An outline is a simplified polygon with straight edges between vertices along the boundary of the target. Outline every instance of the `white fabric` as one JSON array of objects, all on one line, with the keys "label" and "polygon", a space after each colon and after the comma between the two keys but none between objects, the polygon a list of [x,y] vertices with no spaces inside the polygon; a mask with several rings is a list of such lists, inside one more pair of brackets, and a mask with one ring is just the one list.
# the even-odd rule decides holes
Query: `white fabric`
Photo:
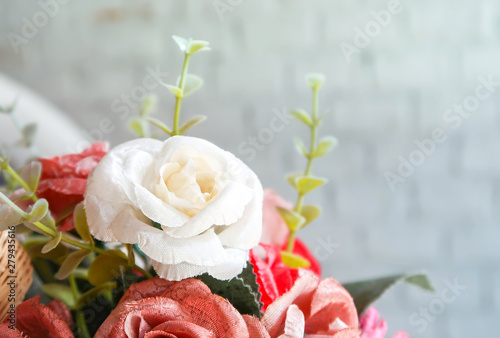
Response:
[{"label": "white fabric", "polygon": [[[241,272],[248,258],[248,250],[257,245],[261,235],[263,191],[257,176],[242,162],[233,155],[204,140],[191,137],[175,136],[164,142],[150,139],[139,139],[127,142],[113,149],[102,159],[88,179],[85,203],[90,230],[95,237],[104,241],[118,241],[124,243],[136,243],[151,260],[155,269],[160,276],[174,281],[195,276],[206,272],[219,279],[229,279]],[[153,221],[162,228],[155,227]]]}]

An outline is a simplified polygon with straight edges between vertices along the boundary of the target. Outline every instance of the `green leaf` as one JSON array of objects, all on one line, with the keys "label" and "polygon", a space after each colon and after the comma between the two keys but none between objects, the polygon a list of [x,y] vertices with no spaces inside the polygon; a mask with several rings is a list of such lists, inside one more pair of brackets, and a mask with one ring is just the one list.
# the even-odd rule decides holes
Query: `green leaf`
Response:
[{"label": "green leaf", "polygon": [[393,276],[364,281],[349,283],[343,285],[351,295],[353,297],[356,307],[359,316],[375,301],[392,286],[399,282],[403,281],[418,286],[423,289],[429,291],[434,292],[434,289],[430,283],[427,276],[423,274],[402,274]]},{"label": "green leaf", "polygon": [[34,161],[24,167],[21,173],[21,177],[27,184],[31,191],[36,191],[37,189],[41,174],[41,171],[42,167],[40,162]]},{"label": "green leaf", "polygon": [[87,221],[86,213],[82,202],[75,207],[74,214],[74,221],[75,229],[80,236],[84,241],[88,243],[92,246],[94,246],[94,242],[93,238],[90,233],[89,227]]},{"label": "green leaf", "polygon": [[303,216],[296,212],[295,211],[286,209],[278,206],[276,208],[279,213],[284,220],[291,232],[295,232],[302,227],[306,220]]},{"label": "green leaf", "polygon": [[28,217],[27,221],[32,223],[41,221],[48,213],[48,207],[49,205],[46,199],[40,199],[36,201],[36,202],[33,206],[28,216]]},{"label": "green leaf", "polygon": [[71,309],[75,309],[76,301],[73,292],[69,286],[62,284],[52,283],[42,285],[42,290],[48,295],[52,298],[60,301],[67,305]]},{"label": "green leaf", "polygon": [[115,278],[120,275],[122,271],[125,271],[131,268],[127,266],[128,258],[124,253],[118,250],[110,250],[107,252],[111,252],[118,255],[123,258],[114,257],[106,255],[101,254],[94,260],[89,268],[88,275],[90,283],[95,286],[105,283]]},{"label": "green leaf", "polygon": [[302,268],[308,268],[311,264],[309,261],[301,256],[291,253],[282,250],[281,254],[282,260],[284,264],[290,267],[295,269]]},{"label": "green leaf", "polygon": [[303,176],[303,174],[289,174],[291,175],[287,175],[286,178],[290,185],[296,189],[297,187],[297,180],[298,178]]},{"label": "green leaf", "polygon": [[313,126],[313,122],[311,117],[305,110],[301,109],[296,109],[291,112],[291,115],[294,117],[298,120],[306,124],[306,125]]},{"label": "green leaf", "polygon": [[173,93],[175,97],[180,98],[184,97],[183,96],[183,90],[176,86],[171,85],[161,82],[159,82]]},{"label": "green leaf", "polygon": [[304,156],[307,157],[309,156],[305,146],[303,142],[300,138],[295,137],[294,140],[295,147],[298,152]]},{"label": "green leaf", "polygon": [[147,96],[147,97],[142,103],[139,115],[143,118],[144,118],[154,113],[154,112],[156,108],[157,99],[156,95],[151,94]]},{"label": "green leaf", "polygon": [[187,43],[188,45],[188,40],[184,38],[174,35],[172,37],[179,47],[181,51],[185,52],[186,51]]},{"label": "green leaf", "polygon": [[62,237],[62,232],[58,232],[58,234],[45,244],[41,250],[41,254],[45,254],[53,250],[60,244]]},{"label": "green leaf", "polygon": [[306,80],[310,87],[314,89],[318,89],[321,87],[325,80],[325,76],[323,74],[317,73],[310,73],[306,75]]},{"label": "green leaf", "polygon": [[17,105],[18,99],[18,97],[16,97],[12,103],[8,106],[0,106],[0,113],[11,114],[14,110]]},{"label": "green leaf", "polygon": [[75,268],[77,268],[85,257],[90,254],[90,251],[85,249],[81,249],[71,253],[66,257],[61,266],[55,277],[60,280],[67,278]]},{"label": "green leaf", "polygon": [[29,238],[22,244],[27,251],[31,257],[36,257],[40,258],[44,260],[49,260],[53,262],[58,265],[61,265],[68,253],[68,248],[60,243],[51,251],[46,253],[42,253],[42,249],[47,243],[47,239],[42,237],[38,236]]},{"label": "green leaf", "polygon": [[191,74],[187,74],[186,76],[184,85],[183,90],[183,97],[185,97],[191,94],[201,87],[202,86],[204,81],[201,77]]},{"label": "green leaf", "polygon": [[190,129],[196,125],[201,123],[207,119],[207,116],[203,115],[198,115],[190,119],[180,127],[180,134],[184,134],[186,131]]},{"label": "green leaf", "polygon": [[192,41],[190,40],[187,47],[186,48],[186,53],[190,55],[191,55],[199,51],[201,51],[210,50],[210,48],[208,46],[209,42],[200,40],[194,40]]},{"label": "green leaf", "polygon": [[138,136],[139,137],[143,137],[144,133],[143,128],[141,121],[137,118],[133,118],[128,122],[128,126],[132,132]]},{"label": "green leaf", "polygon": [[306,194],[320,186],[326,183],[327,181],[326,179],[309,176],[301,176],[303,177],[298,177],[296,180],[297,190],[302,194]]},{"label": "green leaf", "polygon": [[47,212],[47,213],[41,221],[41,223],[53,230],[57,232],[56,223],[50,212]]},{"label": "green leaf", "polygon": [[322,139],[312,155],[314,157],[319,157],[323,156],[328,152],[335,148],[338,144],[338,140],[334,137],[329,136]]},{"label": "green leaf", "polygon": [[6,230],[11,226],[17,226],[21,224],[25,221],[24,217],[20,215],[12,209],[9,205],[5,204],[1,204],[0,207],[0,231],[4,231]]},{"label": "green leaf", "polygon": [[81,308],[89,304],[96,298],[101,295],[102,295],[108,291],[114,290],[117,286],[117,282],[109,282],[100,285],[86,292],[80,296],[76,303],[76,308]]},{"label": "green leaf", "polygon": [[147,121],[152,124],[164,131],[166,133],[172,136],[172,132],[168,126],[166,124],[159,120],[155,118],[149,117],[147,117],[146,120]]},{"label": "green leaf", "polygon": [[207,274],[195,277],[203,282],[210,288],[213,293],[225,298],[242,314],[253,315],[259,318],[263,317],[261,309],[263,305],[260,300],[261,296],[260,292],[258,291],[259,287],[256,280],[256,276],[253,271],[253,267],[251,263],[247,263],[247,265],[238,276],[228,281],[219,280]]},{"label": "green leaf", "polygon": [[5,158],[1,161],[0,162],[0,169],[5,170],[7,170],[10,164],[10,158]]},{"label": "green leaf", "polygon": [[304,205],[301,210],[301,214],[305,219],[305,223],[302,225],[300,229],[304,228],[314,220],[321,214],[321,208],[315,205]]},{"label": "green leaf", "polygon": [[30,123],[23,127],[22,131],[23,138],[21,142],[20,141],[20,145],[27,147],[29,147],[33,145],[34,140],[37,129],[37,124],[35,123]]}]

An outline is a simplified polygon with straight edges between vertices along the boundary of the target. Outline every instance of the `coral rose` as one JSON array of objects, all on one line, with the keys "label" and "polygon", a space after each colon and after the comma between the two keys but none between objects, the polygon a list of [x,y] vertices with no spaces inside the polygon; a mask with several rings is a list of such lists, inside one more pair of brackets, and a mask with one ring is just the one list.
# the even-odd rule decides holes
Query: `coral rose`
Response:
[{"label": "coral rose", "polygon": [[339,338],[359,337],[357,312],[351,295],[337,282],[331,278],[321,280],[311,272],[306,270],[300,270],[301,275],[296,281],[291,289],[268,306],[261,321],[272,338],[283,334],[287,337],[298,337],[302,338],[305,333],[309,337],[316,335]]},{"label": "coral rose", "polygon": [[61,302],[57,300],[51,301],[47,306],[39,303],[40,297],[39,295],[25,301],[17,306],[15,324],[11,323],[8,316],[0,326],[0,337],[10,338],[41,337],[66,338],[74,337],[70,328],[72,327],[72,318],[69,309]]},{"label": "coral rose", "polygon": [[[94,143],[79,154],[73,154],[44,159],[40,157],[38,160],[42,166],[41,176],[37,192],[37,197],[46,199],[49,203],[50,209],[56,220],[62,216],[69,216],[71,212],[66,215],[62,213],[68,211],[67,209],[73,207],[77,204],[82,201],[87,184],[87,177],[101,159],[108,152],[108,145],[105,143]],[[59,228],[65,232],[74,228],[73,217],[67,217],[64,222]]]},{"label": "coral rose", "polygon": [[101,326],[94,337],[99,338],[136,337],[217,337],[260,338],[269,337],[262,325],[257,318],[241,314],[231,305],[227,299],[214,295],[204,283],[196,279],[188,279],[177,282],[172,282],[159,278],[155,278],[132,285],[126,292],[117,306]]}]

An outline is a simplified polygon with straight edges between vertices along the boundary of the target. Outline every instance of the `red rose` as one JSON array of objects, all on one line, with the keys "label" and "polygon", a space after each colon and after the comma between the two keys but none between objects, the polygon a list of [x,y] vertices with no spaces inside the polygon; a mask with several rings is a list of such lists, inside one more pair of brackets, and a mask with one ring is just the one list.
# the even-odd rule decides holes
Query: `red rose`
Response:
[{"label": "red rose", "polygon": [[70,215],[73,207],[83,200],[83,196],[87,185],[87,177],[101,159],[108,152],[108,145],[105,143],[94,143],[81,153],[61,156],[46,159],[40,158],[38,160],[42,165],[41,179],[36,193],[39,198],[45,198],[49,203],[50,209],[54,217],[58,219],[62,217],[66,217],[64,223],[60,226],[60,230],[67,231],[74,228],[73,219]]},{"label": "red rose", "polygon": [[51,301],[48,305],[40,304],[40,296],[38,295],[21,303],[16,309],[15,327],[14,331],[11,327],[11,323],[8,316],[0,326],[0,336],[8,338],[39,337],[67,338],[74,337],[70,328],[73,324],[71,314],[68,308],[61,302],[57,300]]}]

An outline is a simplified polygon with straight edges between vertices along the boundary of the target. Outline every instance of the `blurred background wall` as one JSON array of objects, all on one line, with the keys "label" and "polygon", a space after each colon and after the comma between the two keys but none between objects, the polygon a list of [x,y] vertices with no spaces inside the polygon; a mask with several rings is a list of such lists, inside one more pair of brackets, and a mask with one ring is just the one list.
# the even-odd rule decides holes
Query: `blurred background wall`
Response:
[{"label": "blurred background wall", "polygon": [[[309,201],[323,204],[324,213],[317,223],[304,231],[301,235],[324,263],[324,275],[343,281],[425,269],[431,276],[438,293],[431,294],[398,285],[377,304],[389,324],[389,333],[405,329],[413,337],[490,337],[495,335],[500,311],[500,208],[500,106],[500,2],[493,0],[404,0],[266,1],[262,0],[168,1],[70,1],[66,0],[16,1],[0,0],[0,71],[40,93],[73,119],[87,140],[104,138],[116,144],[132,137],[125,122],[135,114],[146,85],[159,96],[158,117],[171,123],[174,100],[170,94],[149,80],[155,75],[172,84],[180,72],[182,56],[170,35],[209,40],[213,50],[193,56],[190,71],[205,78],[205,88],[184,101],[183,118],[205,113],[210,119],[189,133],[206,138],[245,160],[260,176],[264,185],[275,189],[290,201],[296,197],[283,178],[285,172],[303,170],[305,162],[294,150],[292,136],[308,137],[306,129],[282,114],[294,107],[310,108],[311,97],[303,76],[310,71],[324,72],[328,79],[321,91],[320,108],[325,117],[321,134],[334,134],[341,144],[333,154],[316,162],[312,172],[329,179],[329,185],[309,195]],[[275,116],[285,116],[282,129],[269,133]],[[37,135],[61,146],[58,135]],[[67,151],[75,150],[86,142],[64,145]],[[257,138],[258,146],[248,144],[250,137]],[[457,283],[465,288],[449,287]]]}]

